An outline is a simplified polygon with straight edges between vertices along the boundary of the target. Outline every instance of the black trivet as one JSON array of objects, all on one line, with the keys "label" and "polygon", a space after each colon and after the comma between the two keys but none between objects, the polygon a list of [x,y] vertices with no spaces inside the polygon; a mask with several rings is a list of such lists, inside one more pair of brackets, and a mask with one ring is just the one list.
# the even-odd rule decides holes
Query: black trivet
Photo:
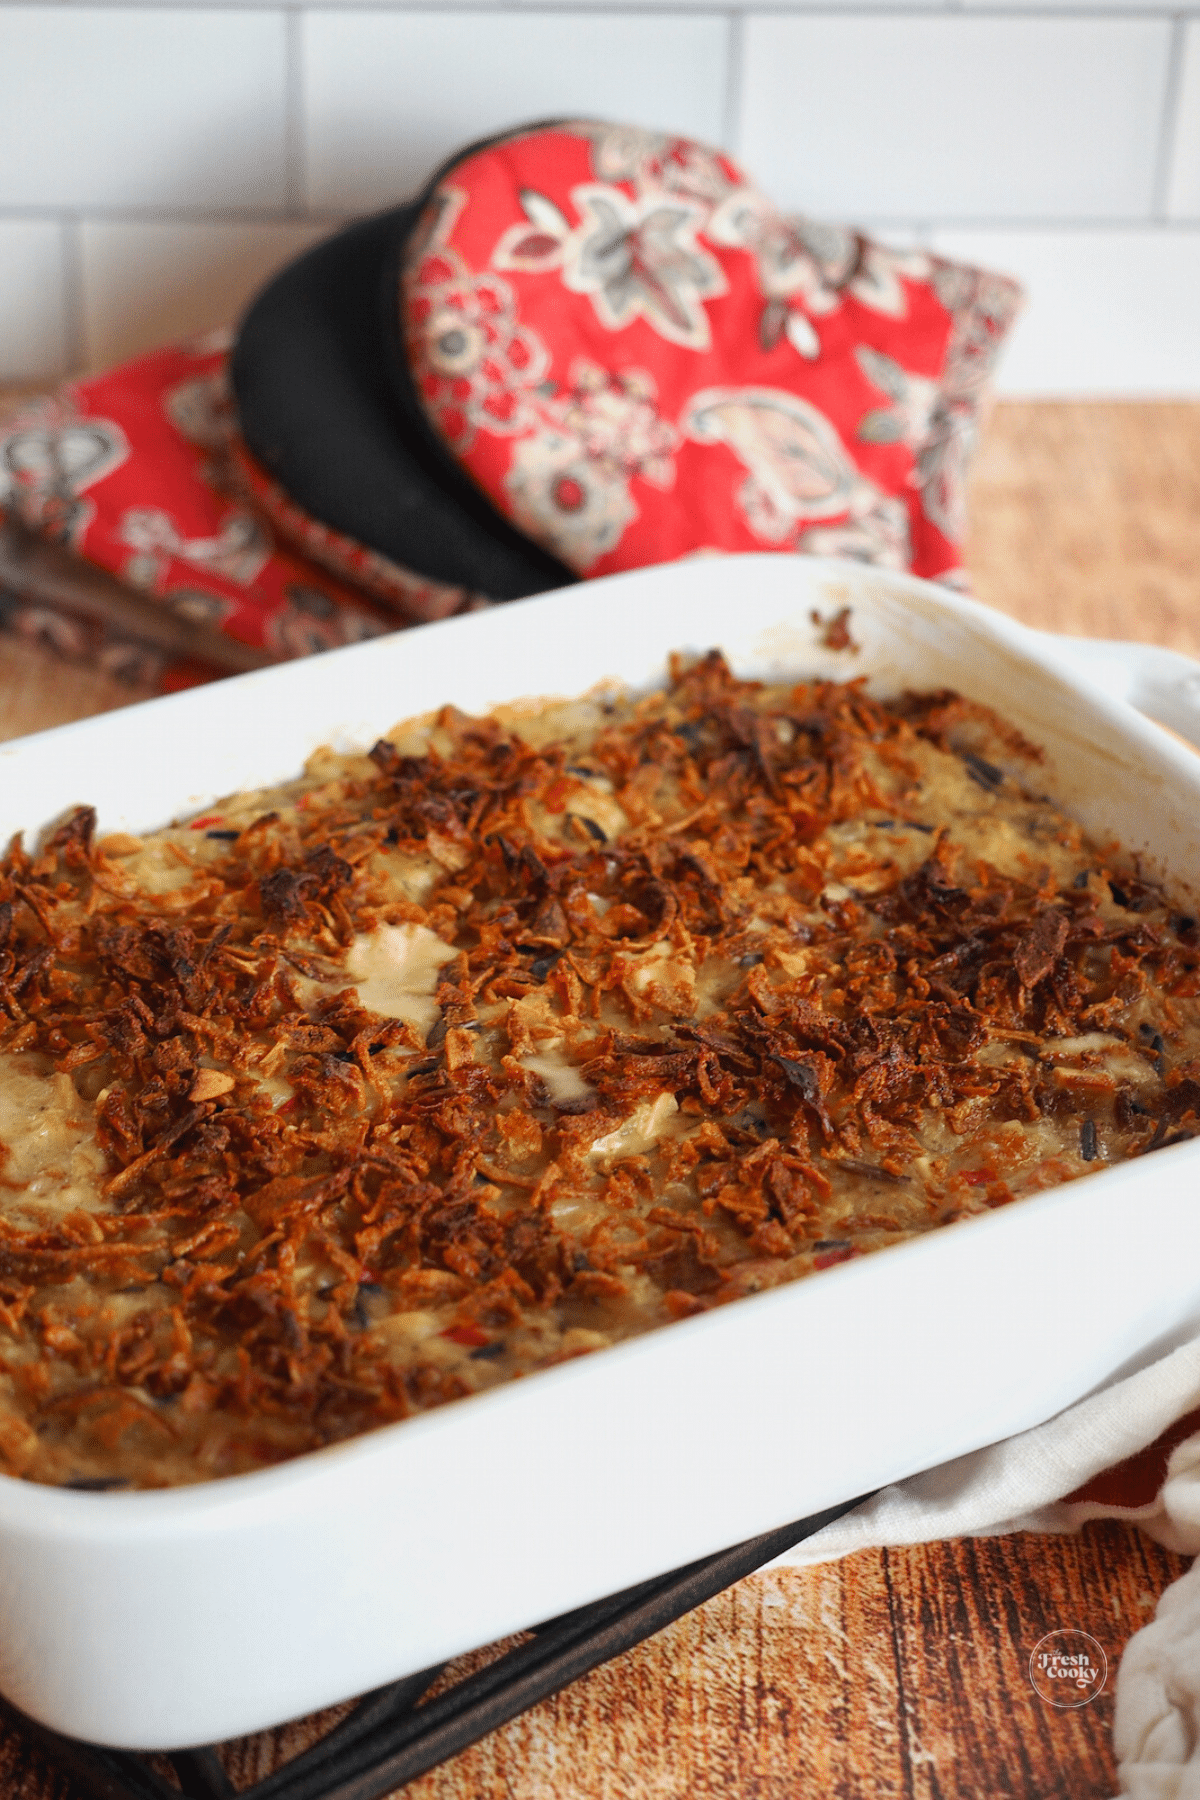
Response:
[{"label": "black trivet", "polygon": [[[434,1666],[370,1693],[318,1743],[237,1796],[237,1800],[377,1800],[454,1755],[558,1689],[645,1639],[858,1505],[861,1496],[539,1625],[532,1638],[422,1706],[417,1703],[447,1665]],[[178,1800],[178,1792],[138,1753],[95,1746],[54,1733],[0,1701],[15,1723],[76,1781],[90,1800]],[[169,1753],[184,1795],[191,1800],[233,1800],[236,1793],[214,1748]]]}]

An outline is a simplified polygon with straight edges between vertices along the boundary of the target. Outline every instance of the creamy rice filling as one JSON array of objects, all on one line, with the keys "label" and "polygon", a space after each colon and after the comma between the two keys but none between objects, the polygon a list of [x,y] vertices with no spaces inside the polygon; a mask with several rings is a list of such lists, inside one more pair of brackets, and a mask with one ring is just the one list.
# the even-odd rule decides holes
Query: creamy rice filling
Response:
[{"label": "creamy rice filling", "polygon": [[1082,1176],[1197,1130],[1199,950],[1196,921],[1113,849],[1093,844],[1037,790],[1037,752],[985,712],[945,694],[883,707],[852,687],[745,685],[709,657],[657,696],[511,708],[481,722],[447,711],[399,729],[366,759],[320,754],[290,787],[241,796],[152,836],[92,839],[82,811],[36,852],[10,851],[0,891],[0,1194],[0,1464],[30,1479],[87,1486],[180,1484],[258,1467]]}]

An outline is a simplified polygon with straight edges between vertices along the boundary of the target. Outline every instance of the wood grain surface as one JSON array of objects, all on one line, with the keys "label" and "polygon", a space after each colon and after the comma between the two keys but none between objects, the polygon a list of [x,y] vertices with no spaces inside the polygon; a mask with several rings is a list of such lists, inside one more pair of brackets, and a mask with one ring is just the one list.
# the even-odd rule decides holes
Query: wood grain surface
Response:
[{"label": "wood grain surface", "polygon": [[[1151,1616],[1159,1594],[1188,1566],[1131,1528],[1107,1521],[1066,1539],[1025,1535],[864,1552],[832,1566],[763,1571],[407,1788],[407,1800],[816,1800],[1105,1800],[1116,1783],[1110,1740],[1113,1679],[1124,1643]],[[1200,655],[1200,405],[1078,403],[997,405],[977,462],[969,559],[979,598],[1044,629],[1154,641]],[[143,696],[109,678],[62,664],[36,646],[0,636],[0,739],[111,708]],[[1038,1698],[1027,1677],[1029,1653],[1046,1631],[1075,1628],[1093,1634],[1109,1656],[1108,1686],[1089,1706],[1059,1711]],[[91,1800],[52,1771],[21,1733],[0,1727],[0,1800]],[[222,1755],[238,1788],[267,1773],[330,1726],[331,1713],[225,1746]]]},{"label": "wood grain surface", "polygon": [[[1072,1538],[1017,1536],[866,1553],[809,1570],[773,1569],[751,1577],[646,1643],[554,1697],[406,1789],[406,1800],[851,1800],[1104,1800],[1115,1791],[1111,1754],[1112,1678],[1123,1642],[1150,1617],[1157,1593],[1188,1566],[1130,1527],[1105,1521]],[[1046,1631],[1085,1629],[1101,1643],[1112,1666],[1106,1690],[1085,1708],[1061,1712],[1039,1700],[1027,1678],[1029,1654]],[[256,1778],[311,1740],[311,1730],[294,1727],[227,1748],[226,1764],[237,1782]]]},{"label": "wood grain surface", "polygon": [[982,442],[972,486],[968,561],[978,597],[1035,626],[1058,632],[1161,643],[1200,656],[1200,406],[1191,402],[1000,403],[996,408]]}]

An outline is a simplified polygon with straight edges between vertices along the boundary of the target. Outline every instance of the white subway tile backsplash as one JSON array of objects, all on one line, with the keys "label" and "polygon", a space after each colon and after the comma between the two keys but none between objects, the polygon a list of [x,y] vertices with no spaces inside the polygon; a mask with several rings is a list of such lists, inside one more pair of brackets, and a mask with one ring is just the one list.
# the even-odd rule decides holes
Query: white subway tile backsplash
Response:
[{"label": "white subway tile backsplash", "polygon": [[1028,300],[999,367],[997,392],[1032,397],[1082,396],[1200,397],[1200,342],[1195,297],[1200,288],[1200,230],[935,231],[933,245],[946,256],[1015,274],[1025,286]]},{"label": "white subway tile backsplash", "polygon": [[754,15],[746,20],[741,75],[739,150],[752,175],[779,201],[815,214],[982,218],[1130,218],[1149,213],[1167,80],[1170,27],[1166,19],[1019,17],[855,17]]},{"label": "white subway tile backsplash", "polygon": [[307,199],[314,207],[355,212],[383,206],[408,196],[449,151],[506,126],[549,116],[599,116],[674,129],[713,142],[723,135],[728,22],[721,16],[630,13],[409,12],[317,11],[305,20],[303,75],[308,156]]},{"label": "white subway tile backsplash", "polygon": [[[726,10],[736,13],[765,10],[794,12],[800,9],[837,13],[846,10],[862,10],[869,5],[870,11],[912,8],[914,0],[725,0],[701,0],[701,9],[711,11]],[[622,10],[699,10],[692,0],[621,0]],[[521,7],[587,8],[595,6],[595,0],[518,0]],[[961,0],[915,0],[922,11],[934,9],[949,10],[959,4]],[[487,0],[488,4],[505,5],[507,0]]]},{"label": "white subway tile backsplash", "polygon": [[126,223],[91,222],[82,226],[81,241],[85,360],[91,370],[110,365],[157,345],[236,320],[249,299],[271,273],[329,231],[330,227],[294,224]]},{"label": "white subway tile backsplash", "polygon": [[64,293],[62,228],[54,222],[0,220],[0,381],[15,382],[62,374],[66,369],[68,354]]},{"label": "white subway tile backsplash", "polygon": [[0,6],[0,107],[5,147],[0,163],[0,205],[86,207],[272,207],[284,200],[284,40],[281,14],[269,12],[201,9]]},{"label": "white subway tile backsplash", "polygon": [[[1061,12],[1096,13],[1111,12],[1156,14],[1162,16],[1172,9],[1171,0],[1049,0],[1048,4],[1043,0],[957,0],[966,11],[1005,11],[1035,13],[1048,11]],[[1184,0],[1185,5],[1190,6],[1193,0]]]},{"label": "white subway tile backsplash", "polygon": [[120,0],[0,3],[0,382],[55,376],[83,356],[93,368],[236,317],[262,279],[343,217],[407,195],[455,147],[521,120],[576,114],[625,119],[727,143],[766,190],[787,207],[866,224],[884,240],[931,241],[948,254],[1011,270],[1028,284],[1031,299],[1000,370],[1002,393],[1200,395],[1200,332],[1193,295],[1200,291],[1200,0],[1010,0],[555,0],[432,0],[324,0],[316,11],[286,0]]},{"label": "white subway tile backsplash", "polygon": [[1185,27],[1173,138],[1170,153],[1167,199],[1168,216],[1181,219],[1200,218],[1200,21],[1193,21]]}]

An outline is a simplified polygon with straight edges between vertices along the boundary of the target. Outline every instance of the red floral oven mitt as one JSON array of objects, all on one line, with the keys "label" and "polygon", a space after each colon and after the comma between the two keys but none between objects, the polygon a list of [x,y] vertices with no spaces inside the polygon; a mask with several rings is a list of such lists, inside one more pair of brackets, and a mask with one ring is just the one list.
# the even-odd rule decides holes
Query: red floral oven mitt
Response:
[{"label": "red floral oven mitt", "polygon": [[[305,521],[305,554],[297,553],[247,488],[230,455],[238,431],[228,383],[229,333],[154,352],[95,378],[74,382],[0,423],[0,501],[29,528],[119,579],[147,602],[283,660],[375,636],[405,623],[457,610],[468,597],[413,576]],[[78,611],[56,609],[55,598],[0,596],[0,614],[17,631],[40,639],[70,658],[90,661],[112,673],[170,689],[193,684],[217,671],[187,658],[166,656],[122,631],[102,630]]]},{"label": "red floral oven mitt", "polygon": [[404,258],[399,299],[401,327],[416,394],[438,437],[502,515],[572,570],[591,577],[705,551],[779,550],[846,556],[947,581],[958,574],[964,525],[964,482],[988,375],[1020,302],[1015,282],[916,251],[889,250],[851,230],[783,217],[726,156],[686,140],[600,123],[569,123],[519,132],[454,162],[435,183]]},{"label": "red floral oven mitt", "polygon": [[[160,351],[64,389],[0,426],[0,506],[170,612],[280,659],[592,576],[705,552],[767,550],[845,556],[946,581],[960,580],[964,480],[988,375],[1020,300],[1013,281],[779,214],[726,156],[686,140],[605,124],[567,123],[525,129],[459,154],[416,200],[345,229],[281,271],[247,311],[232,351],[222,338]],[[156,672],[133,644],[87,640],[80,623],[26,599],[21,610],[0,600],[10,623],[130,673]],[[179,685],[211,673],[158,657],[160,685]]]}]

